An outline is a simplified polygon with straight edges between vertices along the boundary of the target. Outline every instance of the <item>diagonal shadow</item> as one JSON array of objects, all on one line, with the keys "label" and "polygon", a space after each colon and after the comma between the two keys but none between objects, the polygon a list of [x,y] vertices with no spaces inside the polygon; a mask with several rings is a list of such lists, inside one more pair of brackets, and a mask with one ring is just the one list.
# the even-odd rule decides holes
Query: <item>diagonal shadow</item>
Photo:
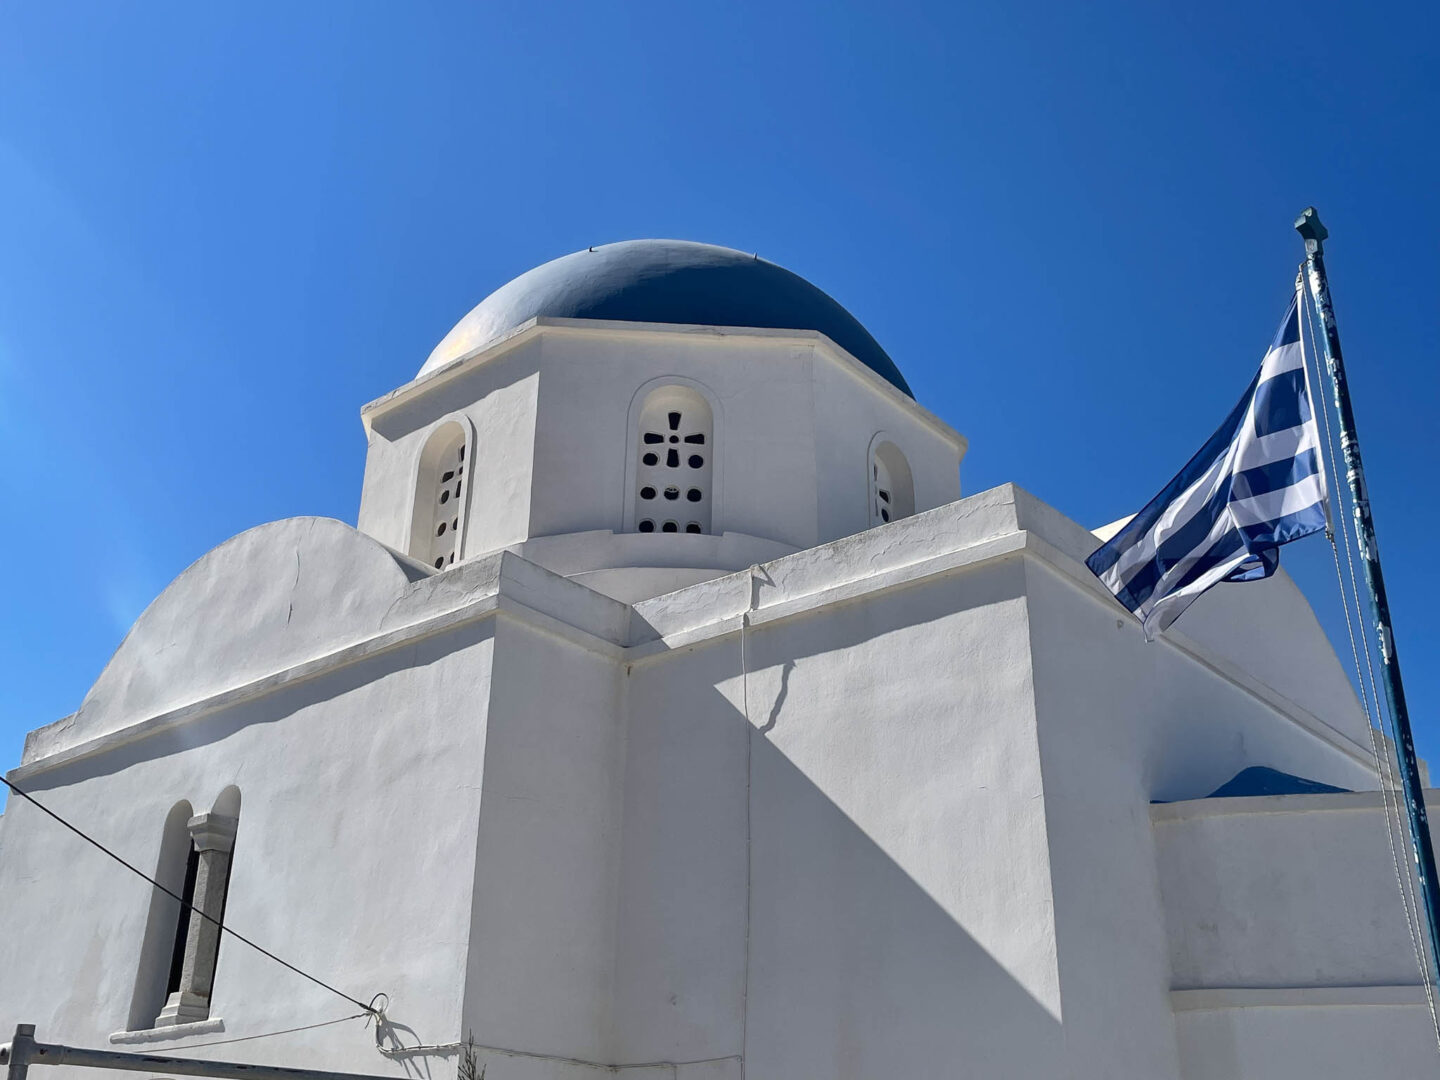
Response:
[{"label": "diagonal shadow", "polygon": [[[637,670],[631,680],[614,1021],[618,1061],[687,1060],[743,1053],[749,1078],[818,1077],[852,1080],[1066,1076],[1063,1032],[1056,1013],[1031,991],[1054,976],[1053,927],[1045,905],[1016,888],[1044,852],[1010,843],[1035,822],[1007,816],[1011,804],[969,823],[952,808],[936,816],[903,783],[913,775],[866,757],[856,746],[902,745],[923,725],[942,760],[925,779],[974,790],[981,783],[963,707],[947,704],[953,675],[934,661],[949,646],[932,623],[1015,599],[1022,585],[1017,573],[1002,572],[953,590],[916,591],[849,608],[834,618],[773,624],[750,635],[752,722],[740,711],[738,641],[728,640]],[[928,693],[911,698],[854,690],[879,672],[881,688],[924,680]],[[998,653],[1014,644],[978,633],[973,647]],[[958,850],[987,853],[969,867],[954,858]],[[973,834],[937,832],[935,821]],[[895,634],[918,644],[897,650]],[[865,650],[889,638],[880,653]]]}]

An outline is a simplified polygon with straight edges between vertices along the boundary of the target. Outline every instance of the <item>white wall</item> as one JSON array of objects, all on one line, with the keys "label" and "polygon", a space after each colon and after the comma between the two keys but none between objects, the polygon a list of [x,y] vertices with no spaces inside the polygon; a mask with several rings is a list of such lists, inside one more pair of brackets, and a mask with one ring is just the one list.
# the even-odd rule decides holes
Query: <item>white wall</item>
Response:
[{"label": "white wall", "polygon": [[[225,919],[236,930],[364,1002],[379,990],[391,995],[391,1017],[424,1033],[456,1032],[460,1022],[491,654],[489,632],[482,625],[376,657],[58,768],[32,771],[21,782],[38,799],[144,869],[154,870],[165,816],[180,798],[204,812],[226,785],[238,785],[243,798]],[[150,886],[16,798],[0,821],[0,928],[0,1013],[10,1022],[34,1022],[42,1040],[106,1048],[109,1033],[125,1029],[150,899]],[[229,938],[222,942],[210,1016],[223,1019],[224,1029],[202,1041],[265,1033],[345,1016],[358,1009]],[[357,1022],[200,1053],[257,1062],[402,1075],[373,1050],[373,1034]],[[134,1047],[161,1052],[173,1041]]]},{"label": "white wall", "polygon": [[1247,996],[1231,1007],[1205,1001],[1176,1013],[1176,1029],[1186,1080],[1348,1080],[1358,1077],[1376,1080],[1412,1080],[1433,1074],[1440,1063],[1432,1021],[1419,989],[1403,994],[1361,987],[1342,993],[1305,992]]},{"label": "white wall", "polygon": [[[753,537],[793,549],[807,548],[866,528],[869,443],[883,430],[905,451],[916,478],[917,508],[926,509],[956,499],[963,438],[816,333],[542,319],[536,324],[437,378],[418,381],[367,407],[365,414],[371,433],[360,528],[397,547],[405,540],[419,451],[430,430],[457,411],[472,420],[477,433],[476,473],[471,479],[465,558],[537,538],[625,530],[628,471],[633,467],[631,415],[637,395],[668,377],[693,383],[708,397],[714,411],[712,531]],[[671,538],[674,547],[690,552],[680,565],[736,569],[721,550],[682,535]],[[597,547],[596,561],[585,570],[642,565],[648,548]]]},{"label": "white wall", "polygon": [[369,441],[357,528],[400,551],[407,547],[420,453],[430,433],[452,416],[466,418],[476,435],[466,502],[468,516],[463,557],[470,558],[520,541],[530,534],[531,498],[534,487],[535,438],[540,390],[541,340],[535,335],[513,342],[483,366],[435,383],[425,394],[412,395],[366,414]]},{"label": "white wall", "polygon": [[[1155,807],[1153,812],[1160,881],[1167,917],[1178,1038],[1186,1080],[1230,1078],[1412,1077],[1432,1074],[1438,1062],[1433,1025],[1420,988],[1420,966],[1407,928],[1378,791],[1357,793],[1198,800]],[[1398,854],[1407,874],[1411,862],[1406,848]]]},{"label": "white wall", "polygon": [[870,596],[755,630],[750,649],[757,673],[751,684],[752,913],[746,1061],[754,1076],[912,1077],[1061,1075],[1064,1059],[1043,792],[1036,739],[1022,568],[1017,558],[911,588]]},{"label": "white wall", "polygon": [[[1148,810],[1151,800],[1206,795],[1247,766],[1264,765],[1340,786],[1361,787],[1375,783],[1361,745],[1348,736],[1354,695],[1306,696],[1317,717],[1275,688],[1344,676],[1323,635],[1302,633],[1315,619],[1288,579],[1212,589],[1159,641],[1146,643],[1137,623],[1102,592],[1079,560],[1099,542],[1023,492],[1015,492],[1018,525],[1046,541],[1042,557],[1029,562],[1026,579],[1050,839],[1064,1005],[1073,1076],[1102,1078],[1111,1075],[1117,1060],[1126,1061],[1129,1075],[1175,1076],[1178,1062],[1170,1018],[1172,973]],[[1225,627],[1245,627],[1227,641]],[[1282,920],[1282,908],[1265,909]]]},{"label": "white wall", "polygon": [[[1302,875],[1272,894],[1263,855],[1322,839],[1198,831],[1178,849],[1151,820],[1150,799],[1207,792],[1247,765],[1264,764],[1351,787],[1371,778],[1345,726],[1352,701],[1298,703],[1271,684],[1336,663],[1320,646],[1264,652],[1265,629],[1295,617],[1294,604],[1266,606],[1264,586],[1231,586],[1205,600],[1257,626],[1253,650],[1230,655],[1178,634],[1149,645],[1079,565],[1094,537],[1010,486],[628,607],[506,553],[432,576],[338,523],[281,522],[221,546],[157,600],[100,680],[106,704],[34,737],[21,778],[104,839],[153,863],[166,812],[181,797],[204,809],[231,782],[244,794],[230,913],[235,926],[358,995],[385,990],[409,1042],[448,1042],[474,1030],[494,1080],[579,1080],[595,1063],[705,1062],[669,1071],[680,1080],[736,1080],[742,1053],[750,1077],[1179,1076],[1171,969],[1222,962],[1168,928],[1163,898],[1176,888],[1197,905],[1207,894],[1178,873],[1255,891],[1232,910],[1281,927],[1295,891],[1325,886]],[[0,965],[0,1007],[56,1038],[97,1045],[125,1020],[147,905],[144,893],[15,802],[0,824]],[[215,1011],[238,1036],[344,1015],[344,1005],[230,944],[222,949]],[[391,1072],[362,1032],[342,1025],[254,1046],[254,1060]],[[1322,972],[1326,978],[1398,980],[1390,946]],[[409,1061],[420,1075],[448,1076],[454,1051]],[[1254,964],[1263,959],[1239,924],[1219,936]],[[1214,916],[1175,907],[1201,943]],[[1209,1024],[1195,1007],[1179,1026],[1181,1046]],[[42,959],[30,947],[34,926],[49,927]]]},{"label": "white wall", "polygon": [[[1407,930],[1378,792],[1190,801],[1154,808],[1157,861],[1169,928],[1169,948],[1175,988],[1344,986],[1418,983],[1420,971]],[[1407,872],[1413,860],[1406,845],[1398,855]]]},{"label": "white wall", "polygon": [[819,509],[818,535],[822,543],[869,529],[870,447],[876,435],[882,433],[904,453],[914,481],[915,511],[921,512],[953,502],[961,497],[959,467],[965,445],[938,453],[932,418],[921,410],[898,407],[888,395],[860,391],[859,383],[869,384],[871,374],[828,359],[832,346],[818,346],[813,389],[816,435],[817,488],[822,494]]},{"label": "white wall", "polygon": [[192,564],[141,614],[73,716],[35,734],[27,743],[26,760],[201,698],[245,683],[367,638],[379,628],[394,597],[425,572],[345,524],[330,519],[294,518],[259,526],[222,543]]},{"label": "white wall", "polygon": [[734,673],[738,655],[733,641],[704,649],[667,654],[659,663],[631,667],[626,680],[627,709],[623,849],[619,883],[615,1001],[615,1061],[719,1059],[742,1052],[746,934],[746,725],[719,686]]},{"label": "white wall", "polygon": [[473,1032],[480,1044],[543,1049],[549,1054],[591,1060],[610,1060],[609,1028],[614,970],[615,893],[620,851],[620,805],[622,776],[621,671],[614,659],[510,618],[500,619],[496,643],[494,680],[489,707],[475,868],[464,1025],[445,1035],[447,1041]]}]

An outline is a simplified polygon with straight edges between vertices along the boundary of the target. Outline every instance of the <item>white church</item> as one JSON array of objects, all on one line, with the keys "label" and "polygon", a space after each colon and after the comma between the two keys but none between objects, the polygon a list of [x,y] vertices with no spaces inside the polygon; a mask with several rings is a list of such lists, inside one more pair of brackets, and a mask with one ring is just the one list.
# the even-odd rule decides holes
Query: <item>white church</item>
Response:
[{"label": "white church", "polygon": [[141,615],[74,714],[31,732],[13,783],[231,929],[356,1000],[383,1006],[383,1023],[353,1018],[357,1006],[207,924],[17,796],[0,819],[0,1036],[31,1022],[41,1042],[439,1080],[455,1077],[468,1037],[487,1080],[1000,1080],[1308,1080],[1434,1076],[1440,1060],[1392,860],[1366,717],[1307,602],[1287,576],[1213,589],[1153,645],[1082,564],[1100,538],[1014,485],[961,495],[966,439],[916,402],[888,354],[844,308],[804,279],[753,255],[697,243],[646,240],[595,247],[541,265],[491,293],[446,335],[411,381],[360,410],[369,445],[357,524],[298,517],[244,531],[189,566]]}]

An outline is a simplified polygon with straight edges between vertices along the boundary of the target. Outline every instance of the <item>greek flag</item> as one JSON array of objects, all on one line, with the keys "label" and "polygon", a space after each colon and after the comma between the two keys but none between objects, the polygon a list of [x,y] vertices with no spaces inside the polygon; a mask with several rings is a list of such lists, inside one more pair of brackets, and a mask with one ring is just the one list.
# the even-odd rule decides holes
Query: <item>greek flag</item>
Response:
[{"label": "greek flag", "polygon": [[1218,430],[1175,478],[1110,540],[1086,559],[1087,565],[1126,608],[1142,621],[1147,640],[1170,625],[1201,593],[1220,581],[1252,581],[1271,575],[1278,565],[1278,546],[1326,528],[1326,492],[1315,421],[1308,396],[1297,299],[1293,301],[1248,390]]}]

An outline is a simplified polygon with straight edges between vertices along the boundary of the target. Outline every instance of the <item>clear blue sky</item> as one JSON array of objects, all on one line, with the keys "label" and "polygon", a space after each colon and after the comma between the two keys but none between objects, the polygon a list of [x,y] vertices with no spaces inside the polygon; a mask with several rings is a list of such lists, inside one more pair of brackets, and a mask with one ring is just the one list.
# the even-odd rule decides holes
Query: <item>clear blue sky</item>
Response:
[{"label": "clear blue sky", "polygon": [[[846,304],[892,354],[922,402],[970,437],[966,492],[1012,480],[1091,526],[1137,510],[1207,437],[1245,387],[1276,325],[1302,251],[1290,221],[1313,202],[1331,228],[1330,264],[1421,751],[1440,759],[1437,540],[1437,195],[1440,7],[1434,4],[839,4],[10,4],[0,10],[0,557],[8,572],[0,634],[0,766],[16,764],[24,731],[72,712],[135,616],[188,563],[239,530],[287,515],[356,516],[364,447],[358,407],[413,377],[436,340],[483,295],[530,266],[586,245],[635,237],[684,237],[753,250],[806,276]],[[1332,627],[1338,611],[1324,541],[1308,540],[1283,557]]]}]

